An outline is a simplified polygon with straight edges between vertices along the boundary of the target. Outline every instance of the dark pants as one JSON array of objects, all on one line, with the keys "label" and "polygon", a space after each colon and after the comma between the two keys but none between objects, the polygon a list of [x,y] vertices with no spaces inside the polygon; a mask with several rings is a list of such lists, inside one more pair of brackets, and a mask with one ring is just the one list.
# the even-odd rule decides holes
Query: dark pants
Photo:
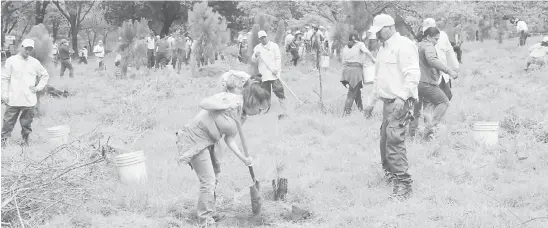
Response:
[{"label": "dark pants", "polygon": [[155,61],[154,50],[152,49],[147,49],[147,57],[148,63],[147,61],[147,66],[149,69],[153,67],[154,67],[155,63]]},{"label": "dark pants", "polygon": [[69,69],[69,75],[72,79],[74,76],[74,70],[72,64],[69,59],[65,59],[61,60],[61,66],[60,75],[62,78],[66,69]]},{"label": "dark pants", "polygon": [[88,64],[87,57],[80,57],[79,60],[78,64],[79,62],[79,64],[82,63]]},{"label": "dark pants", "polygon": [[401,126],[400,123],[405,117],[406,113],[414,107],[406,104],[402,110],[395,111],[394,101],[392,100],[380,99],[384,101],[383,112],[383,119],[380,131],[380,145],[381,161],[383,169],[395,176],[398,182],[404,184],[410,184],[412,181],[411,176],[408,172],[408,162],[405,141],[406,126]]},{"label": "dark pants", "polygon": [[462,64],[462,50],[459,44],[458,46],[455,42],[450,42],[453,48],[453,49],[457,56],[457,58],[460,64],[461,62]]},{"label": "dark pants", "polygon": [[520,33],[520,37],[519,46],[524,46],[526,43],[526,41],[528,37],[528,33],[524,31],[521,31]]},{"label": "dark pants", "polygon": [[261,85],[263,89],[264,89],[268,92],[269,96],[269,101],[271,98],[271,92],[275,92],[274,93],[280,100],[284,100],[285,98],[284,89],[279,79],[275,79],[277,80],[263,81]]},{"label": "dark pants", "polygon": [[292,58],[291,62],[292,62],[294,66],[297,66],[298,61],[300,57],[299,56],[298,50],[296,49],[292,49],[290,52],[292,56]]},{"label": "dark pants", "polygon": [[451,81],[447,82],[446,83],[444,78],[442,78],[442,80],[439,86],[440,88],[444,93],[450,102],[451,98],[452,100],[452,96],[451,87],[452,89]]},{"label": "dark pants", "polygon": [[19,118],[20,124],[22,129],[21,134],[25,139],[32,131],[31,125],[34,117],[34,107],[23,107],[7,106],[6,104],[6,110],[4,114],[2,130],[1,137],[3,139],[10,137],[18,118]]},{"label": "dark pants", "polygon": [[418,102],[414,108],[414,120],[410,124],[410,136],[415,136],[417,130],[419,125],[420,117],[422,117],[423,111],[427,114],[424,115],[425,119],[425,137],[433,134],[434,129],[441,121],[444,116],[449,105],[449,100],[442,89],[438,85],[434,85],[426,83],[420,82],[418,86],[419,98]]},{"label": "dark pants", "polygon": [[361,81],[354,87],[348,85],[348,91],[346,101],[345,99],[344,114],[346,115],[350,114],[354,102],[356,103],[358,110],[363,111],[363,104],[361,96],[362,83]]}]

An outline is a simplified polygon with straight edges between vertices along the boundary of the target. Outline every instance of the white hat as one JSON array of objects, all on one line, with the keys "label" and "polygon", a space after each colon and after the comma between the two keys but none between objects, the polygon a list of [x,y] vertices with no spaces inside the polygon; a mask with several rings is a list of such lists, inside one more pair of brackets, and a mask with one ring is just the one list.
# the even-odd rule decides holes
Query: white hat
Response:
[{"label": "white hat", "polygon": [[297,30],[295,33],[296,35],[301,34],[302,34],[300,30]]},{"label": "white hat", "polygon": [[543,38],[542,42],[548,42],[548,36],[547,36]]},{"label": "white hat", "polygon": [[376,33],[378,32],[383,28],[386,26],[390,26],[395,25],[395,21],[394,20],[390,15],[384,14],[380,14],[376,16],[375,15],[373,22],[373,24],[369,30],[369,32],[377,34]]},{"label": "white hat", "polygon": [[266,37],[267,35],[268,34],[264,31],[262,30],[258,32],[258,38]]},{"label": "white hat", "polygon": [[436,23],[435,19],[431,18],[427,18],[423,21],[422,30],[423,32],[430,27],[436,27]]},{"label": "white hat", "polygon": [[319,29],[324,29],[324,27],[323,26],[319,26]]},{"label": "white hat", "polygon": [[34,48],[34,41],[31,39],[24,39],[22,42],[22,47],[27,48],[25,47],[30,47]]}]

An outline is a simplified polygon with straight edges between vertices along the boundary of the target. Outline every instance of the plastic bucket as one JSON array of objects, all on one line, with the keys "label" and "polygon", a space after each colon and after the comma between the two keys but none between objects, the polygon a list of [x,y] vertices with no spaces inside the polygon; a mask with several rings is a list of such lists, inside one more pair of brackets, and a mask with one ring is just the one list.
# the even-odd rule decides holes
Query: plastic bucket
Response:
[{"label": "plastic bucket", "polygon": [[499,139],[499,122],[476,122],[473,126],[473,135],[474,139],[477,143],[482,144],[488,146],[493,146],[497,144]]},{"label": "plastic bucket", "polygon": [[128,184],[139,184],[147,182],[146,158],[143,151],[137,151],[135,152],[125,153],[114,157],[113,161],[116,167],[119,174],[120,182]]},{"label": "plastic bucket", "polygon": [[47,129],[49,137],[50,143],[57,147],[68,143],[69,140],[70,126],[66,125],[62,125],[60,126],[52,127]]},{"label": "plastic bucket", "polygon": [[368,66],[363,68],[364,80],[364,84],[373,84],[375,79],[375,66]]}]

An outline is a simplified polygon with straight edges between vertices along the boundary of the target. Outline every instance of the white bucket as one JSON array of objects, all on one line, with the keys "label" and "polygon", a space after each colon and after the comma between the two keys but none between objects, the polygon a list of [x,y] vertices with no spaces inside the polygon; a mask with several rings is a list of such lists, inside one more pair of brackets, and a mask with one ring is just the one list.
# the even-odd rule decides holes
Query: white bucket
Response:
[{"label": "white bucket", "polygon": [[487,146],[493,146],[497,144],[499,139],[499,122],[487,122],[479,121],[481,122],[476,122],[473,126],[473,135],[474,139],[477,143],[486,145]]},{"label": "white bucket", "polygon": [[52,127],[47,129],[50,139],[50,143],[57,147],[68,143],[69,140],[70,126],[66,125],[62,125],[60,126]]},{"label": "white bucket", "polygon": [[364,84],[373,84],[375,79],[375,66],[369,66],[367,67],[363,67],[364,80]]},{"label": "white bucket", "polygon": [[321,67],[324,68],[328,68],[330,64],[330,57],[328,56],[321,56]]},{"label": "white bucket", "polygon": [[146,183],[147,179],[146,163],[145,162],[146,158],[143,151],[135,151],[137,152],[125,153],[114,157],[113,161],[118,170],[120,181],[127,184],[137,184]]}]

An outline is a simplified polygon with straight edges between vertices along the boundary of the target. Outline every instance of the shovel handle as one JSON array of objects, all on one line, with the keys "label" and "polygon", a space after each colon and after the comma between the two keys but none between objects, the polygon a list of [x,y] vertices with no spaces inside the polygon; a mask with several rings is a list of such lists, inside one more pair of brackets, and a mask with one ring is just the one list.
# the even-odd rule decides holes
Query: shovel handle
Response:
[{"label": "shovel handle", "polygon": [[249,171],[254,183],[256,182],[254,171],[253,172],[253,167],[252,166],[248,166]]}]

